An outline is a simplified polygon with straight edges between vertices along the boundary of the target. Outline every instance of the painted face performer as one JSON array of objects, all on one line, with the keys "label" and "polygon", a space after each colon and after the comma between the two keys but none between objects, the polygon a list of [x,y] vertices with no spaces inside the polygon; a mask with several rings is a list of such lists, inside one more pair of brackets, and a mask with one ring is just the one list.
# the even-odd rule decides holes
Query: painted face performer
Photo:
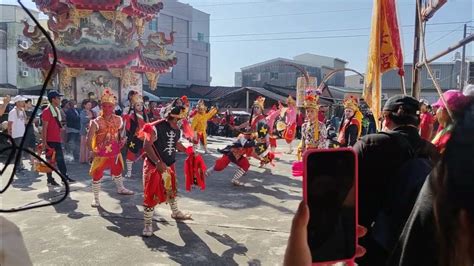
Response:
[{"label": "painted face performer", "polygon": [[180,98],[180,100],[184,108],[185,108],[183,114],[183,119],[179,120],[178,124],[182,131],[185,138],[192,142],[192,141],[195,136],[192,128],[188,120],[190,104],[188,99],[185,95]]},{"label": "painted face performer", "polygon": [[296,102],[290,95],[287,100],[287,104],[288,106],[287,108],[283,108],[285,119],[285,123],[286,127],[284,133],[283,132],[283,137],[289,145],[289,149],[288,152],[289,154],[293,153],[293,148],[292,143],[295,138],[296,134],[296,117],[297,113]]},{"label": "painted face performer", "polygon": [[213,116],[217,114],[218,110],[213,107],[209,112],[203,100],[199,100],[197,108],[197,113],[193,116],[191,125],[192,129],[195,133],[195,137],[194,142],[196,148],[197,144],[201,143],[203,147],[205,153],[208,153],[207,146],[207,133],[206,135],[207,127],[207,123]]},{"label": "painted face performer", "polygon": [[218,151],[223,154],[222,157],[216,160],[215,165],[207,170],[206,175],[207,176],[211,175],[212,172],[217,171],[221,171],[225,169],[231,162],[235,164],[238,168],[233,177],[231,182],[236,186],[240,186],[245,185],[240,182],[240,178],[249,170],[250,166],[249,162],[248,157],[252,155],[255,146],[255,142],[252,138],[251,134],[240,134],[236,141],[232,144],[223,149]]},{"label": "painted face performer", "polygon": [[326,128],[324,124],[318,120],[318,114],[319,106],[318,102],[319,96],[314,93],[310,93],[305,97],[304,108],[305,106],[307,121],[302,124],[302,136],[301,141],[298,148],[298,161],[302,161],[302,155],[307,149],[326,148],[328,147],[327,133]]},{"label": "painted face performer", "polygon": [[172,211],[171,218],[180,220],[191,219],[191,215],[182,212],[178,209],[176,197],[177,191],[175,165],[175,157],[177,151],[186,152],[186,148],[179,141],[181,132],[178,126],[178,121],[184,117],[185,108],[182,106],[177,106],[175,101],[167,106],[163,116],[167,119],[146,124],[143,128],[139,135],[144,139],[144,150],[146,155],[143,168],[144,190],[144,225],[143,236],[150,236],[153,234],[152,219],[154,212],[154,207],[158,204],[165,202],[169,203]]},{"label": "painted face performer", "polygon": [[260,167],[272,162],[275,156],[274,155],[270,148],[270,128],[268,124],[267,117],[263,114],[264,110],[264,106],[265,98],[259,95],[255,101],[253,107],[251,116],[252,120],[248,122],[242,124],[236,129],[247,128],[247,131],[251,133],[253,138],[256,142],[255,146],[254,151],[251,156],[260,161]]},{"label": "painted face performer", "polygon": [[101,98],[101,106],[102,110],[100,115],[95,119],[91,121],[91,125],[88,134],[87,139],[90,149],[94,154],[94,158],[89,172],[92,178],[92,187],[94,198],[91,207],[100,207],[99,195],[101,179],[105,170],[109,169],[112,177],[117,187],[117,193],[125,195],[131,195],[135,193],[125,188],[123,184],[123,177],[121,176],[123,169],[123,160],[120,151],[127,139],[122,137],[124,130],[124,124],[122,118],[114,114],[116,99],[110,88],[106,88]]},{"label": "painted face performer", "polygon": [[140,159],[143,153],[143,141],[140,139],[138,137],[139,130],[149,121],[148,115],[144,108],[144,102],[142,96],[138,94],[134,94],[131,98],[131,106],[129,114],[125,114],[123,117],[125,121],[125,126],[127,133],[127,155],[126,160],[127,172],[126,177],[131,179],[132,173],[133,163],[139,159]]},{"label": "painted face performer", "polygon": [[345,117],[343,123],[341,123],[339,130],[338,141],[341,145],[341,147],[352,147],[356,142],[360,136],[362,127],[361,128],[363,116],[359,109],[358,103],[358,99],[354,96],[347,96],[343,103],[344,105],[344,115]]},{"label": "painted face performer", "polygon": [[270,143],[270,128],[267,122],[266,116],[263,114],[264,110],[264,106],[265,98],[260,96],[254,101],[253,112],[254,117],[251,122],[250,129],[256,142],[254,150],[253,157],[260,160],[260,167],[272,162],[274,158],[274,154],[271,152]]}]

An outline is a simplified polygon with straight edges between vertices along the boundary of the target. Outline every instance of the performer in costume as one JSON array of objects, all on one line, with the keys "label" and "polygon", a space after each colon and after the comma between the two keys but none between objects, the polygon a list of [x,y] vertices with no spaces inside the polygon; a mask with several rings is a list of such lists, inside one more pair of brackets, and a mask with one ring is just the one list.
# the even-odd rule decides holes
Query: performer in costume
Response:
[{"label": "performer in costume", "polygon": [[285,114],[281,115],[285,117],[285,124],[286,126],[283,135],[283,137],[289,145],[289,149],[288,152],[289,154],[293,153],[293,148],[292,143],[296,135],[296,119],[297,113],[296,102],[290,95],[287,100],[287,108],[283,108],[282,112]]},{"label": "performer in costume", "polygon": [[219,152],[223,154],[222,157],[216,160],[215,165],[207,170],[206,175],[207,177],[215,171],[221,171],[225,169],[231,162],[235,164],[238,168],[235,173],[231,181],[235,186],[240,186],[245,185],[239,179],[249,170],[250,166],[249,162],[248,157],[252,155],[255,146],[255,142],[252,138],[251,134],[240,134],[237,139],[233,144],[228,146],[222,150],[218,149]]},{"label": "performer in costume", "polygon": [[192,142],[192,141],[194,137],[194,133],[188,119],[189,114],[190,104],[188,98],[184,94],[177,103],[179,106],[180,104],[184,107],[183,116],[183,117],[178,123],[183,133],[185,138]]},{"label": "performer in costume", "polygon": [[94,158],[89,172],[92,178],[92,187],[94,198],[91,207],[100,207],[99,197],[100,185],[105,169],[109,169],[112,177],[117,187],[117,193],[125,195],[135,194],[124,187],[122,174],[123,168],[123,160],[120,151],[123,146],[127,142],[124,136],[124,124],[122,118],[114,114],[116,99],[110,88],[106,88],[101,98],[101,114],[96,119],[92,120],[88,134],[87,139],[90,149],[94,154]]},{"label": "performer in costume", "polygon": [[195,134],[194,144],[196,149],[198,144],[201,143],[205,153],[209,153],[207,149],[207,123],[213,116],[217,114],[218,110],[214,107],[209,111],[207,111],[207,108],[203,100],[199,100],[197,108],[197,113],[193,116],[192,120],[191,127]]},{"label": "performer in costume", "polygon": [[269,129],[269,140],[271,152],[274,153],[277,147],[277,137],[275,127],[275,123],[276,119],[280,116],[283,106],[279,102],[279,107],[273,106],[269,113],[268,113],[266,118]]},{"label": "performer in costume", "polygon": [[328,147],[327,133],[326,128],[324,124],[318,120],[318,115],[319,107],[318,103],[319,97],[316,93],[309,93],[305,97],[304,106],[306,113],[307,121],[302,124],[301,140],[298,149],[297,159],[301,162],[303,153],[308,149],[313,149],[317,148],[322,149]]},{"label": "performer in costume", "polygon": [[338,141],[341,145],[341,147],[352,147],[360,137],[362,130],[362,120],[363,116],[358,106],[358,99],[354,96],[351,95],[345,99],[343,103],[344,107],[344,114],[345,118],[343,122],[340,126],[339,129]]},{"label": "performer in costume", "polygon": [[154,212],[154,207],[158,204],[166,202],[170,205],[172,213],[171,216],[174,219],[186,220],[191,218],[190,214],[181,212],[178,208],[176,197],[177,191],[177,184],[175,168],[176,154],[177,151],[186,152],[187,149],[179,141],[181,132],[178,126],[178,121],[184,117],[185,107],[177,105],[175,101],[167,107],[164,116],[166,119],[147,124],[143,128],[140,135],[144,140],[144,150],[146,155],[143,168],[144,192],[144,225],[143,236],[149,236],[153,235],[152,219]]},{"label": "performer in costume", "polygon": [[123,117],[125,121],[125,126],[127,134],[127,151],[126,162],[127,170],[126,177],[131,179],[132,173],[133,163],[141,158],[143,151],[143,141],[140,139],[138,137],[139,130],[149,121],[148,115],[144,108],[144,102],[142,96],[138,94],[134,94],[131,98],[130,102],[131,104],[129,113],[124,115]]},{"label": "performer in costume", "polygon": [[255,147],[252,156],[260,161],[260,167],[272,162],[274,158],[274,154],[271,152],[270,145],[270,135],[269,137],[270,128],[267,122],[265,115],[263,114],[264,110],[264,106],[265,98],[259,95],[255,101],[253,107],[251,117],[251,122],[246,122],[240,125],[237,129],[246,128],[250,128],[246,131],[252,133],[252,136],[255,141]]}]

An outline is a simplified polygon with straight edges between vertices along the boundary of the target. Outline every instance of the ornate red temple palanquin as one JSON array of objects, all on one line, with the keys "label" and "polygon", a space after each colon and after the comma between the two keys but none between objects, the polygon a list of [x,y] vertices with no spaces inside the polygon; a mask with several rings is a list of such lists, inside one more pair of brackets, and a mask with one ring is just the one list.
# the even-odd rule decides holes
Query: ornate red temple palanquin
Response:
[{"label": "ornate red temple palanquin", "polygon": [[[155,89],[160,75],[171,71],[172,67],[178,62],[175,53],[167,50],[166,46],[174,42],[174,32],[169,33],[169,38],[162,32],[153,33],[143,40],[145,23],[156,17],[163,7],[161,0],[34,0],[39,10],[48,16],[47,26],[53,38],[57,50],[58,60],[57,75],[59,79],[59,90],[68,98],[80,101],[88,97],[90,91],[99,96],[105,87],[111,87],[118,98],[123,102],[130,90],[142,91],[143,75],[148,81],[150,88]],[[26,21],[23,34],[31,39],[32,45],[27,49],[18,52],[18,57],[24,61],[29,67],[40,69],[44,77],[50,68],[52,60],[52,49],[45,37],[36,26],[31,26]]]}]

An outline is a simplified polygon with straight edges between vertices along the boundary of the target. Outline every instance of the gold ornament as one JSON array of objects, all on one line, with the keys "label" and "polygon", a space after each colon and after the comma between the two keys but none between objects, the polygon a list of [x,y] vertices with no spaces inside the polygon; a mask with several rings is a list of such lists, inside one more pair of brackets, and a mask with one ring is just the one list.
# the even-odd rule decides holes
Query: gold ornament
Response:
[{"label": "gold ornament", "polygon": [[256,106],[260,107],[261,111],[262,110],[263,112],[264,108],[265,97],[259,96],[258,96],[256,100],[254,102],[254,106]]},{"label": "gold ornament", "polygon": [[355,96],[351,95],[344,99],[343,104],[345,109],[351,109],[355,112],[359,110],[358,104],[358,100]]},{"label": "gold ornament", "polygon": [[149,86],[151,90],[155,90],[156,89],[159,77],[159,75],[158,73],[150,72],[146,72],[145,75],[149,83]]},{"label": "gold ornament", "polygon": [[112,92],[111,88],[105,88],[101,97],[101,103],[111,103],[115,105],[116,103],[116,98],[114,94]]}]

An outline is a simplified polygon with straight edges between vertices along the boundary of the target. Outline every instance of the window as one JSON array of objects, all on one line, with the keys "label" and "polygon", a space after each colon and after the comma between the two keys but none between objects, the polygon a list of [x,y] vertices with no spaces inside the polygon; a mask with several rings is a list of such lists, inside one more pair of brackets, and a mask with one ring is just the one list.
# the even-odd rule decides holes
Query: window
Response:
[{"label": "window", "polygon": [[83,27],[88,27],[89,22],[87,18],[80,18],[80,25],[81,29]]},{"label": "window", "polygon": [[204,33],[202,33],[198,32],[197,34],[197,38],[199,42],[204,42]]},{"label": "window", "polygon": [[[441,70],[439,69],[432,69],[433,76],[434,76],[436,80],[440,80],[441,74]],[[431,77],[428,71],[427,74],[427,79],[430,80],[431,80]]]},{"label": "window", "polygon": [[278,80],[278,74],[280,73],[276,72],[270,72],[270,80]]},{"label": "window", "polygon": [[359,84],[363,85],[364,83],[364,78],[360,78],[359,83]]},{"label": "window", "polygon": [[158,22],[157,18],[152,19],[149,23],[148,28],[148,29],[155,32],[158,31],[158,27],[157,26]]},{"label": "window", "polygon": [[253,74],[252,77],[252,81],[260,81],[261,79],[261,74],[259,73],[257,74]]}]

